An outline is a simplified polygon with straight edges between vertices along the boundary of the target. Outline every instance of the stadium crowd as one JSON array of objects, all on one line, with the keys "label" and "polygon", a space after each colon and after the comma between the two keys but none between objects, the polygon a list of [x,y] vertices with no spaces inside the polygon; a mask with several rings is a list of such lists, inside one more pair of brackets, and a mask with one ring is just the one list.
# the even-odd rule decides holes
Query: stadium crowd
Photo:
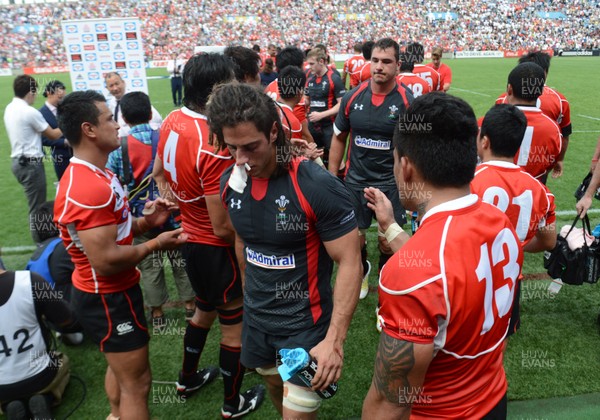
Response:
[{"label": "stadium crowd", "polygon": [[[274,7],[267,0],[252,0],[225,5],[215,0],[199,2],[94,0],[89,2],[74,2],[0,6],[0,18],[4,23],[0,29],[0,65],[4,67],[49,66],[65,63],[60,26],[61,20],[136,16],[144,23],[143,36],[146,41],[146,59],[151,60],[171,59],[173,51],[192,53],[195,45],[250,45],[256,43],[264,47],[271,42],[282,45],[295,45],[304,50],[319,40],[330,46],[333,53],[350,53],[355,42],[367,39],[378,39],[394,31],[399,39],[421,41],[427,50],[439,45],[447,51],[467,50],[574,49],[598,47],[600,8],[597,1],[585,0],[544,2],[539,0],[482,2],[471,0],[459,0],[436,2],[422,0],[370,2],[366,0],[322,2],[302,2],[298,0],[278,0]],[[565,19],[542,18],[539,13],[564,13]],[[444,13],[443,18],[435,20],[433,13]],[[445,13],[455,14],[457,18],[453,19]]]}]

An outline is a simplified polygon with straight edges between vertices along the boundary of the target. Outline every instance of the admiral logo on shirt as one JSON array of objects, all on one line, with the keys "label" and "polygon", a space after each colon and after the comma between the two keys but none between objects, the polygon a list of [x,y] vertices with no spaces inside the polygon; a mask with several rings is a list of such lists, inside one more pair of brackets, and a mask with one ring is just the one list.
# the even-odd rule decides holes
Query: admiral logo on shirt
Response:
[{"label": "admiral logo on shirt", "polygon": [[387,140],[376,140],[368,138],[363,137],[359,135],[357,135],[354,140],[355,144],[360,147],[378,150],[390,150],[391,145],[391,141]]},{"label": "admiral logo on shirt", "polygon": [[291,269],[295,268],[295,257],[293,253],[285,256],[266,255],[262,253],[258,252],[246,247],[246,257],[248,262],[254,265],[262,268],[282,270],[283,269]]},{"label": "admiral logo on shirt", "polygon": [[310,102],[311,107],[325,107],[327,106],[326,102],[322,101],[320,101],[314,100],[316,101],[311,101],[311,104]]}]

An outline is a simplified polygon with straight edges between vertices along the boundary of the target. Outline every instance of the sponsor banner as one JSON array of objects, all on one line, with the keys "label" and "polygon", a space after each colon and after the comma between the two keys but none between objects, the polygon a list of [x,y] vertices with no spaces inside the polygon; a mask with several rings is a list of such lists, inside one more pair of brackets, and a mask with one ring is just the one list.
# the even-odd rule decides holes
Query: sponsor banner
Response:
[{"label": "sponsor banner", "polygon": [[0,76],[12,76],[12,70],[8,68],[0,68]]},{"label": "sponsor banner", "polygon": [[[522,56],[530,52],[530,50],[522,49],[518,50],[505,50],[504,53],[504,57],[507,58],[517,58]],[[546,49],[548,50],[544,50],[542,51],[553,57],[554,53],[555,52],[551,49]]]},{"label": "sponsor banner", "polygon": [[24,74],[41,74],[56,73],[65,72],[69,71],[68,67],[66,66],[51,66],[47,67],[24,67],[23,70]]},{"label": "sponsor banner", "polygon": [[168,60],[154,60],[149,62],[149,68],[166,68],[168,63]]},{"label": "sponsor banner", "polygon": [[569,57],[571,57],[600,56],[600,50],[559,50],[558,52],[558,56]]},{"label": "sponsor banner", "polygon": [[455,58],[504,58],[504,52],[502,51],[455,51]]},{"label": "sponsor banner", "polygon": [[116,18],[112,19],[91,19],[62,21],[63,41],[67,52],[68,64],[63,71],[69,71],[73,90],[77,91],[91,89],[101,92],[108,98],[110,94],[105,87],[104,76],[107,72],[118,72],[125,81],[127,91],[142,91],[148,94],[144,57],[143,40],[141,36],[141,26],[138,18]]}]

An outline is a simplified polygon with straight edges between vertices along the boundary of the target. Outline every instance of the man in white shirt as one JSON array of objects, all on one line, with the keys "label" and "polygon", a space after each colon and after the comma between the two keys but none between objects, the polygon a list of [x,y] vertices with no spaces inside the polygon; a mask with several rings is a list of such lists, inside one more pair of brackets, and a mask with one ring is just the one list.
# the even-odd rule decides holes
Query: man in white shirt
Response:
[{"label": "man in white shirt", "polygon": [[182,82],[182,75],[184,66],[186,62],[182,54],[174,54],[174,59],[169,61],[167,64],[167,71],[170,75],[171,82],[171,86],[173,102],[174,106],[181,106],[182,102],[182,91],[183,87]]},{"label": "man in white shirt", "polygon": [[[62,133],[59,128],[51,128],[39,111],[32,107],[37,95],[38,85],[34,78],[28,75],[21,75],[16,77],[13,83],[14,99],[5,107],[4,122],[11,146],[12,171],[18,181],[23,187],[28,201],[30,222],[35,210],[46,201],[46,178],[43,163],[42,135],[53,141],[61,139]],[[30,229],[34,242],[39,242],[35,229]]]},{"label": "man in white shirt", "polygon": [[[110,72],[105,75],[106,87],[112,96],[107,99],[107,106],[114,116],[115,121],[117,121],[120,127],[118,134],[120,137],[124,137],[129,134],[130,128],[123,118],[120,108],[120,99],[127,93],[125,82],[119,74],[115,72]],[[162,123],[162,118],[158,111],[152,106],[152,117],[149,123],[153,130],[159,129]]]}]

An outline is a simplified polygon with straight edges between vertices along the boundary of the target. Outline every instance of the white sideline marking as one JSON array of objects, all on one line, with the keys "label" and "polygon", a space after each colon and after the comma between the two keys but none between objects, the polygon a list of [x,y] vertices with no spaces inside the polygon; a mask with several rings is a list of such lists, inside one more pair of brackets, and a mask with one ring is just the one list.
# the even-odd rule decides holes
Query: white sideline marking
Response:
[{"label": "white sideline marking", "polygon": [[452,87],[453,90],[456,90],[469,93],[486,97],[492,97],[492,96],[487,94],[481,93],[474,91]]},{"label": "white sideline marking", "polygon": [[600,130],[574,130],[573,133],[600,133]]},{"label": "white sideline marking", "polygon": [[600,121],[600,118],[590,116],[579,114],[577,114],[577,116],[590,119]]},{"label": "white sideline marking", "polygon": [[[556,215],[559,216],[574,216],[577,214],[576,210],[563,210],[561,211],[556,211]],[[600,213],[600,209],[590,209],[586,212],[589,214],[595,214]]]}]

